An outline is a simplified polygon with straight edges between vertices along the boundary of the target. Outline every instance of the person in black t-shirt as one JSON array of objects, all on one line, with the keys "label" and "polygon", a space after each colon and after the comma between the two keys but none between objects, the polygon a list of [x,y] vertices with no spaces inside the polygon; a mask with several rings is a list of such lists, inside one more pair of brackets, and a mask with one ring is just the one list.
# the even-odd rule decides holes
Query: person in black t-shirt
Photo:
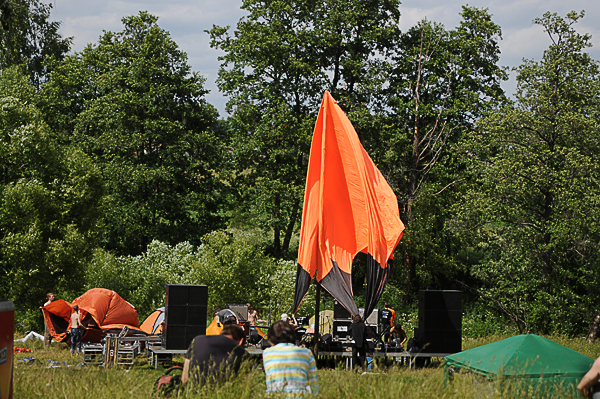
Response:
[{"label": "person in black t-shirt", "polygon": [[366,353],[367,346],[366,337],[365,325],[360,316],[355,315],[349,331],[354,341],[354,345],[352,351],[353,367],[360,365],[363,370],[365,369]]},{"label": "person in black t-shirt", "polygon": [[381,318],[382,329],[384,333],[383,338],[384,343],[388,342],[390,338],[390,331],[395,324],[395,311],[391,307],[389,302],[384,303],[384,309],[380,312]]},{"label": "person in black t-shirt", "polygon": [[225,325],[220,335],[200,335],[195,337],[191,343],[185,356],[185,360],[182,377],[182,382],[191,381],[195,383],[202,383],[206,381],[221,381],[231,374],[235,374],[239,370],[242,360],[246,357],[247,353],[243,347],[246,336],[242,327],[234,324]]}]

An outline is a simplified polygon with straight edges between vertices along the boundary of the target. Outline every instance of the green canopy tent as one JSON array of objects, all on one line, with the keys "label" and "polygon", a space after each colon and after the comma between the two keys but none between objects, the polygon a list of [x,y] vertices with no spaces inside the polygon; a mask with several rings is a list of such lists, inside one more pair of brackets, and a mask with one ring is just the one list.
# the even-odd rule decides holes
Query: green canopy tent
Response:
[{"label": "green canopy tent", "polygon": [[444,368],[446,382],[451,372],[468,371],[484,377],[488,380],[499,384],[510,383],[512,388],[521,389],[533,389],[536,394],[559,395],[569,394],[578,395],[576,388],[579,381],[592,365],[594,360],[575,351],[540,336],[531,334],[516,336],[469,350],[446,356],[444,360]]}]

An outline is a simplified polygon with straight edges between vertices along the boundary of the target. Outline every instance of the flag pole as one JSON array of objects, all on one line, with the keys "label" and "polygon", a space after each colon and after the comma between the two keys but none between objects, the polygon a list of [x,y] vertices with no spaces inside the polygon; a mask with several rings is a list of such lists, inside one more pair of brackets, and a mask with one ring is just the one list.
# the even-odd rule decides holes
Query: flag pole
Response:
[{"label": "flag pole", "polygon": [[315,317],[315,337],[314,352],[315,358],[318,358],[319,343],[320,339],[319,337],[320,321],[320,306],[321,298],[320,300],[321,292],[321,286],[315,278],[316,288],[316,294]]}]

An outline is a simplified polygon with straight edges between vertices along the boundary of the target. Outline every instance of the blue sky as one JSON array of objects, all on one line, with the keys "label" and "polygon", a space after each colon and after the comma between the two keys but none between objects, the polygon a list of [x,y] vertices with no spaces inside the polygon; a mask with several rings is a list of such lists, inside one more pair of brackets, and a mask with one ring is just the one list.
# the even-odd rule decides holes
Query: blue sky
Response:
[{"label": "blue sky", "polygon": [[[219,63],[217,58],[221,53],[209,47],[209,37],[204,31],[215,25],[235,27],[238,20],[246,13],[240,9],[242,0],[171,0],[167,1],[149,0],[107,0],[101,1],[79,0],[53,0],[52,20],[61,21],[61,32],[63,36],[74,36],[73,51],[81,51],[88,43],[96,43],[104,30],[118,31],[122,29],[121,18],[145,10],[159,17],[159,25],[168,31],[180,48],[188,54],[190,66],[207,79],[205,87],[211,91],[206,100],[217,107],[222,117],[226,116],[224,111],[226,99],[220,94],[215,84]],[[579,33],[591,33],[593,46],[589,51],[594,59],[600,60],[600,3],[596,0],[546,0],[497,0],[493,1],[478,0],[467,2],[470,6],[487,7],[496,23],[503,29],[503,38],[500,44],[502,53],[500,65],[511,67],[518,66],[523,58],[538,60],[551,41],[541,27],[533,24],[532,20],[547,11],[556,12],[563,16],[571,10],[586,10],[586,16],[575,26]],[[400,7],[401,14],[400,27],[404,31],[424,18],[442,23],[450,30],[460,22],[459,11],[466,2],[454,0],[406,0]],[[512,73],[511,79],[503,85],[509,95],[514,93],[516,82]]]}]

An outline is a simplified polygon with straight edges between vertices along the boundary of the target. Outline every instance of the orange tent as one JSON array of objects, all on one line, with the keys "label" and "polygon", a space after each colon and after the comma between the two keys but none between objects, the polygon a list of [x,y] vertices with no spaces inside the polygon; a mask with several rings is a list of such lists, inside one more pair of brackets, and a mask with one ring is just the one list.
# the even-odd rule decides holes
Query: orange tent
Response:
[{"label": "orange tent", "polygon": [[365,318],[370,313],[380,298],[390,273],[393,252],[402,236],[404,227],[399,215],[397,199],[391,188],[362,146],[352,124],[327,90],[324,95],[314,131],[308,168],[303,210],[294,306],[295,313],[309,288],[311,281],[316,272],[317,282],[332,295],[353,315],[359,314],[353,295],[351,277],[352,261],[358,252],[367,253],[367,290],[365,302]]},{"label": "orange tent", "polygon": [[162,307],[157,309],[148,316],[144,321],[140,327],[140,329],[149,335],[161,335],[163,329],[163,325],[165,312],[165,308]]},{"label": "orange tent", "polygon": [[49,330],[54,340],[61,342],[70,341],[66,331],[70,328],[70,317],[72,313],[72,308],[75,304],[79,306],[82,322],[86,329],[82,337],[82,342],[99,342],[109,332],[117,332],[126,326],[134,333],[144,334],[140,328],[136,309],[130,304],[113,291],[100,288],[96,288],[88,291],[70,304],[63,300],[57,300],[43,307],[42,311]]}]

